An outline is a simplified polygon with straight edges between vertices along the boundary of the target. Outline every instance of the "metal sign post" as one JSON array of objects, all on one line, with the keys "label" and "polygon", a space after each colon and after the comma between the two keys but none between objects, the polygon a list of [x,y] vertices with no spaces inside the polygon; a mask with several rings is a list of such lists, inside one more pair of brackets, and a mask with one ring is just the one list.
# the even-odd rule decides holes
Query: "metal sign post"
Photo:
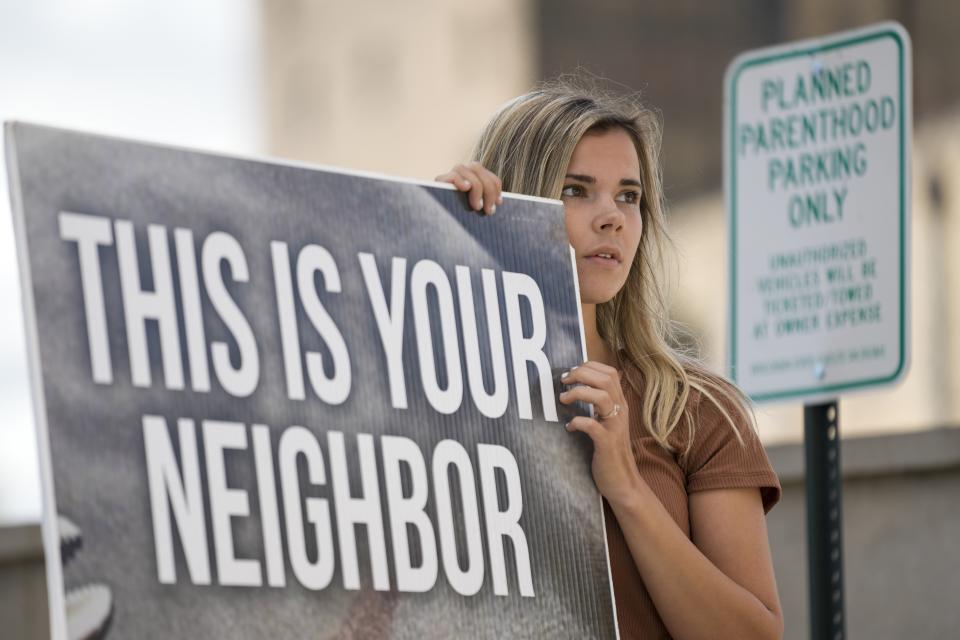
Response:
[{"label": "metal sign post", "polygon": [[824,403],[804,405],[805,478],[808,546],[810,620],[812,638],[838,640],[846,637],[846,619],[844,607],[842,521],[842,477],[841,472],[838,403],[835,399]]}]

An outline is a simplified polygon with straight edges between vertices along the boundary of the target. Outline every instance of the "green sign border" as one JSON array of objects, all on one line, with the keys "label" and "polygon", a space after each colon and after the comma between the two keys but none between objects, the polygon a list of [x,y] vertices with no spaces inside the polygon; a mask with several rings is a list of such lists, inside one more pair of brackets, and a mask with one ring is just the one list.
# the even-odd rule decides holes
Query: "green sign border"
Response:
[{"label": "green sign border", "polygon": [[745,69],[790,58],[815,54],[884,38],[892,38],[897,45],[899,60],[899,87],[900,109],[899,138],[900,146],[900,235],[899,239],[900,261],[899,359],[895,371],[889,376],[852,382],[759,394],[749,396],[755,401],[770,401],[800,396],[836,392],[890,383],[897,379],[903,371],[906,363],[905,320],[906,280],[906,167],[905,160],[906,138],[906,115],[904,111],[906,75],[905,70],[904,42],[900,32],[886,25],[882,30],[809,47],[747,59],[730,72],[728,89],[731,102],[729,117],[729,148],[730,158],[729,193],[730,305],[730,350],[729,363],[732,380],[737,381],[737,273],[736,254],[737,246],[736,137],[736,85],[740,75]]}]

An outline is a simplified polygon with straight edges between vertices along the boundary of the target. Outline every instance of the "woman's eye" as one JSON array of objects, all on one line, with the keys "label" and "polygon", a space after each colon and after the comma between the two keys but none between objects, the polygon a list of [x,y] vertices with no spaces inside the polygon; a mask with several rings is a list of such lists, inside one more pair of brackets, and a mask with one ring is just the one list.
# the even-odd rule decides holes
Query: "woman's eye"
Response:
[{"label": "woman's eye", "polygon": [[577,197],[583,195],[583,188],[579,185],[568,185],[563,188],[561,192],[561,196]]},{"label": "woman's eye", "polygon": [[621,193],[618,199],[623,202],[630,204],[638,204],[640,201],[641,195],[639,191],[634,191],[632,190]]}]

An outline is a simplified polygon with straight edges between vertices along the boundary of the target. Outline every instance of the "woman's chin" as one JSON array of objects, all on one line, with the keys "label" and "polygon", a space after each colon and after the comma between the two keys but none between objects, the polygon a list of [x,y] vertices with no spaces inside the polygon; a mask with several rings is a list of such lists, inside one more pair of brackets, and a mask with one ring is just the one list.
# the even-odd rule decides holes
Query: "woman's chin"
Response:
[{"label": "woman's chin", "polygon": [[610,302],[619,290],[607,287],[584,287],[581,284],[580,294],[581,304],[591,304],[596,305]]}]

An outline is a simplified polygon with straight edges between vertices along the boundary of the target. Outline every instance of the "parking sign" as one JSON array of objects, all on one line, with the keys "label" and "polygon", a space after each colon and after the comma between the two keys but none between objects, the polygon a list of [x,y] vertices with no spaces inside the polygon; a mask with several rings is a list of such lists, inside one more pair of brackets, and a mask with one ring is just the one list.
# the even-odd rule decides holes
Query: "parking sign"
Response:
[{"label": "parking sign", "polygon": [[756,401],[831,398],[844,391],[893,383],[905,373],[909,358],[908,332],[911,110],[911,51],[908,33],[897,23],[884,23],[867,28],[790,44],[746,52],[730,63],[725,80],[725,184],[730,240],[729,359],[734,380]]}]

